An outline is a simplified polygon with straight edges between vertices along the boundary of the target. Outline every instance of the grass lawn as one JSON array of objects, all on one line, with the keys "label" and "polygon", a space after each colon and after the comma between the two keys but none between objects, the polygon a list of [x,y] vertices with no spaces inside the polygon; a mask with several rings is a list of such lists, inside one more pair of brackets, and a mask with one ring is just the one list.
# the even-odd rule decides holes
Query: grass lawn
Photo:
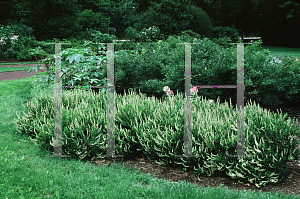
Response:
[{"label": "grass lawn", "polygon": [[158,180],[153,177],[139,172],[135,170],[127,169],[117,164],[114,166],[97,166],[92,164],[65,158],[45,158],[46,153],[40,151],[27,136],[16,133],[16,127],[12,122],[14,118],[17,118],[16,111],[19,114],[26,110],[22,105],[37,93],[44,92],[49,92],[53,93],[53,90],[38,90],[31,83],[34,79],[26,78],[27,79],[4,81],[0,82],[1,89],[0,98],[0,112],[2,117],[0,117],[0,176],[0,198],[97,198],[120,198],[124,199],[129,198],[179,198],[222,198],[239,199],[250,198],[298,198],[294,196],[277,195],[269,193],[261,193],[246,191],[234,191],[222,188],[217,189],[201,187],[185,182],[171,182],[164,180]]},{"label": "grass lawn", "polygon": [[33,66],[29,67],[1,67],[0,65],[0,73],[7,72],[19,71],[30,70],[32,67]]},{"label": "grass lawn", "polygon": [[286,55],[294,56],[299,59],[300,59],[300,48],[288,48],[282,47],[266,46],[262,46],[262,49],[267,49],[271,52],[269,53],[273,56],[277,56],[275,55],[279,54],[283,55],[288,56]]},{"label": "grass lawn", "polygon": [[7,63],[0,63],[0,73],[7,72],[20,71],[29,70],[33,67],[31,66],[25,66],[28,64],[39,64],[39,62],[29,62],[27,63],[21,62],[17,63],[9,63],[9,65],[16,65],[24,64],[24,67],[1,67],[1,65],[8,65]]}]

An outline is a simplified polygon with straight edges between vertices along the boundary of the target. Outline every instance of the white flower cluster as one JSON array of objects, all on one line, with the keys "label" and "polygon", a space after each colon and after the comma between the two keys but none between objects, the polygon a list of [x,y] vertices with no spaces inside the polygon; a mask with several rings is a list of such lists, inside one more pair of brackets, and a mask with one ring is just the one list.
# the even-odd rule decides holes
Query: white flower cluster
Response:
[{"label": "white flower cluster", "polygon": [[159,37],[158,36],[159,32],[160,32],[159,28],[158,28],[154,26],[150,27],[148,29],[144,28],[141,32],[141,33],[138,34],[140,39],[148,39],[152,37],[153,38]]}]

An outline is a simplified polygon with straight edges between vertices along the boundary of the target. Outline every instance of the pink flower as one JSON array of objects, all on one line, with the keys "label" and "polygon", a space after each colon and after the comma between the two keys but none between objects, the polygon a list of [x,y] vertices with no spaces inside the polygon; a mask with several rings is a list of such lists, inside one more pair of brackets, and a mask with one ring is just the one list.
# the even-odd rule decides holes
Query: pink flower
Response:
[{"label": "pink flower", "polygon": [[167,93],[167,95],[172,94],[173,94],[173,91],[172,90],[168,90]]},{"label": "pink flower", "polygon": [[197,87],[193,87],[191,90],[192,94],[196,94],[198,92],[198,88]]}]

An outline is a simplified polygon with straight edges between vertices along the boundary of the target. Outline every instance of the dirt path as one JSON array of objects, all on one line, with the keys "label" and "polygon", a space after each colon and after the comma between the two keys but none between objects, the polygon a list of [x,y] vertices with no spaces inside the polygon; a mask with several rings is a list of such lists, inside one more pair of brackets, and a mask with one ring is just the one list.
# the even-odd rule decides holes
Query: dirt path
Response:
[{"label": "dirt path", "polygon": [[[9,72],[0,73],[0,81],[12,80],[17,79],[21,79],[30,77],[36,74],[35,70],[34,72],[33,70],[30,74],[27,69],[23,71],[19,71]],[[21,64],[19,65],[0,65],[0,67],[20,67],[29,66],[34,67],[32,66],[36,66],[39,64]],[[45,72],[46,69],[39,69],[38,72]],[[45,66],[43,65],[42,65],[43,67]]]}]

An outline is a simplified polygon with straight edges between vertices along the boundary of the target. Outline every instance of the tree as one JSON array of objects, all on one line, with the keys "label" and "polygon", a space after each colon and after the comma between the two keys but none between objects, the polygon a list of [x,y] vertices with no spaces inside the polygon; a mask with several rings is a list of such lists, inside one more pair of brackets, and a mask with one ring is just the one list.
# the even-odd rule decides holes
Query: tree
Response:
[{"label": "tree", "polygon": [[189,26],[188,29],[192,31],[201,35],[205,35],[207,37],[212,36],[212,23],[210,18],[206,12],[202,9],[198,7],[195,5],[190,5],[192,6],[188,6],[187,9],[188,13],[192,15],[191,21]]},{"label": "tree", "polygon": [[[192,1],[208,13],[208,15],[212,18],[214,26],[229,26],[234,25],[236,28],[244,31],[259,30],[265,44],[270,44],[275,41],[286,43],[288,42],[281,39],[284,38],[297,38],[296,29],[300,26],[296,23],[299,23],[299,4],[293,0],[251,0],[247,1],[235,0],[194,0]],[[292,34],[295,36],[284,36],[288,34]]]},{"label": "tree", "polygon": [[[95,0],[79,0],[79,2],[76,0],[15,0],[18,2],[17,7],[25,10],[29,12],[23,17],[25,24],[34,28],[34,34],[38,40],[43,40],[55,38],[61,39],[63,38],[76,37],[81,31],[82,33],[81,27],[85,28],[88,27],[98,27],[102,25],[107,26],[107,23],[109,23],[109,19],[105,19],[100,10],[105,10],[101,7],[107,5],[107,1]],[[89,17],[93,17],[93,22],[83,19],[84,17],[88,18]],[[84,11],[83,7],[85,8],[89,8],[93,12]],[[84,25],[83,22],[86,23],[90,22],[90,25]],[[78,24],[78,19],[79,21],[81,24]]]},{"label": "tree", "polygon": [[86,30],[87,28],[92,29],[100,30],[101,28],[106,27],[109,25],[109,21],[99,12],[100,13],[95,13],[91,10],[89,9],[85,9],[87,10],[82,11],[77,18],[77,22],[80,26],[82,30]]},{"label": "tree", "polygon": [[77,2],[73,0],[17,0],[18,4],[16,6],[25,10],[28,11],[23,18],[26,25],[32,27],[34,30],[33,34],[35,35],[38,40],[42,40],[51,39],[54,37],[61,39],[62,38],[67,38],[71,35],[76,34],[79,28],[78,24],[76,22],[76,16],[79,12],[80,8],[81,7],[76,4]]},{"label": "tree", "polygon": [[132,25],[134,22],[139,20],[137,17],[138,13],[137,11],[139,6],[137,3],[133,3],[132,0],[123,0],[119,2],[116,2],[118,3],[113,2],[106,8],[106,12],[107,12],[109,17],[110,17],[111,26],[115,27],[117,31],[116,34],[117,37],[122,37],[124,33],[125,29]]},{"label": "tree", "polygon": [[[170,0],[162,0],[160,3],[152,2],[150,7],[143,13],[140,13],[139,19],[140,20],[133,25],[139,32],[144,28],[148,28],[151,26],[155,26],[160,28],[161,34],[168,35],[176,34],[182,31],[191,29],[200,34],[207,31],[200,32],[202,28],[203,30],[205,26],[202,26],[204,23],[201,24],[201,18],[205,21],[206,26],[211,26],[210,21],[209,23],[209,18],[205,12],[199,8],[190,5],[191,1],[187,0],[176,0],[178,1]],[[212,28],[205,27],[207,30]],[[200,25],[200,28],[195,27]]]},{"label": "tree", "polygon": [[9,23],[14,22],[21,21],[22,17],[27,11],[20,7],[20,2],[23,2],[20,0],[0,0],[0,24],[4,25],[8,25]]}]

